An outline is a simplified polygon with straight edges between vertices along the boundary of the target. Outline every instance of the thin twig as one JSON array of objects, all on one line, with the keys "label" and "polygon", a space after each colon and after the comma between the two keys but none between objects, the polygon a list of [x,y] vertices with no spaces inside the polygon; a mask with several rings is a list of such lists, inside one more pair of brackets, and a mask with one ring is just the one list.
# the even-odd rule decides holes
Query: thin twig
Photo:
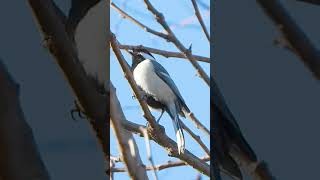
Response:
[{"label": "thin twig", "polygon": [[147,154],[147,158],[149,161],[151,165],[150,165],[152,169],[154,177],[155,180],[159,179],[158,178],[154,164],[152,157],[150,142],[148,133],[146,128],[144,128],[140,127],[140,129],[144,136],[146,147]]},{"label": "thin twig", "polygon": [[[185,162],[181,161],[171,162],[173,161],[168,161],[167,163],[163,164],[156,165],[154,168],[158,171],[169,168],[183,166],[188,165]],[[112,168],[111,171],[114,172],[125,172],[127,171],[123,168]],[[209,161],[210,159],[210,157],[201,157],[203,158],[199,158],[203,161]],[[148,171],[153,170],[153,167],[147,166],[146,169]]]},{"label": "thin twig", "polygon": [[196,70],[198,74],[206,83],[210,88],[210,80],[209,76],[205,73],[201,66],[195,61],[191,53],[191,49],[189,48],[190,49],[185,48],[183,44],[179,41],[169,26],[165,20],[163,14],[157,11],[150,2],[149,0],[144,0],[148,10],[155,16],[158,23],[162,25],[162,26],[167,32],[168,36],[168,40],[174,44],[189,60],[190,62]]},{"label": "thin twig", "polygon": [[123,123],[121,122],[125,121],[125,117],[121,108],[120,102],[119,101],[116,95],[115,89],[112,84],[111,82],[110,84],[110,119],[111,124],[116,136],[118,144],[119,149],[121,153],[121,156],[123,161],[126,166],[127,171],[132,179],[146,180],[148,179],[145,168],[140,157],[138,148],[132,135],[130,132],[125,130],[122,125]]},{"label": "thin twig", "polygon": [[198,143],[208,156],[210,156],[210,151],[202,141],[200,137],[201,136],[199,136],[194,133],[181,121],[180,120],[180,124],[181,124],[183,129],[185,129],[190,136]]},{"label": "thin twig", "polygon": [[135,19],[122,10],[112,2],[110,4],[112,8],[114,8],[117,12],[121,14],[123,18],[127,18],[133,22],[135,24],[147,32],[148,32],[157,36],[159,36],[166,39],[168,38],[168,35],[165,34],[161,32],[156,31],[146,26]]},{"label": "thin twig", "polygon": [[206,36],[210,44],[210,36],[206,27],[201,16],[196,0],[191,0],[195,11],[195,15],[196,15],[199,22],[202,28],[202,29]]},{"label": "thin twig", "polygon": [[[191,51],[190,49],[186,49],[181,43],[175,36],[168,25],[164,20],[162,14],[161,17],[163,18],[161,18],[157,16],[157,19],[167,32],[169,34],[165,35],[163,33],[155,31],[143,25],[144,26],[138,25],[143,23],[141,23],[126,13],[118,7],[112,3],[111,2],[111,6],[117,10],[123,17],[127,18],[137,25],[145,30],[152,30],[150,33],[154,34],[165,39],[166,40],[171,42],[175,44],[176,46],[188,60],[189,60],[196,70],[199,76],[205,81],[208,86],[210,86],[210,83],[208,75],[206,74],[202,68],[196,61],[194,57],[192,56]],[[147,2],[150,4],[148,0]],[[149,10],[149,5],[148,8]],[[155,14],[158,15],[160,14]],[[160,21],[158,20],[161,19]]]},{"label": "thin twig", "polygon": [[274,23],[283,36],[294,50],[300,59],[313,74],[316,79],[320,80],[320,50],[316,48],[312,42],[298,25],[295,21],[290,15],[279,0],[257,0],[257,2],[262,8],[266,14]]},{"label": "thin twig", "polygon": [[[168,34],[170,38],[166,40],[169,40],[175,44],[177,48],[181,51],[184,56],[188,59],[198,72],[199,75],[204,79],[206,83],[210,86],[209,78],[198,63],[195,60],[191,53],[191,49],[187,50],[174,35],[170,28],[165,21],[163,16],[151,5],[149,1],[145,0],[145,4],[146,3],[149,10],[154,13],[157,18],[157,20],[163,27],[168,33]],[[210,137],[210,133],[208,129],[203,125],[200,122],[194,115],[193,113],[190,113],[188,117],[191,121],[195,123],[197,128],[201,129],[203,131]],[[119,8],[114,5],[115,8],[117,8],[118,12],[125,16],[129,16],[129,15],[124,12]],[[130,16],[128,18],[133,21],[138,21],[136,20]]]},{"label": "thin twig", "polygon": [[210,136],[210,131],[198,120],[192,112],[190,112],[187,116],[189,120],[190,120],[194,123],[196,127],[204,132],[205,132],[206,135]]},{"label": "thin twig", "polygon": [[[137,134],[141,136],[143,136],[145,135],[141,132],[141,128],[146,128],[145,126],[138,124],[132,122],[127,120],[128,121],[123,122],[123,125],[127,130],[132,132],[133,133]],[[181,121],[181,126],[182,124],[183,129],[185,129],[190,136],[203,148],[206,153],[210,156],[210,151],[202,141],[201,138],[194,133]]]},{"label": "thin twig", "polygon": [[[154,48],[148,47],[141,45],[136,46],[132,45],[119,45],[120,49],[130,50],[137,49],[145,49],[152,53],[156,54],[161,55],[167,58],[170,57],[172,57],[186,59],[185,55],[179,52],[175,52],[163,50],[158,49]],[[210,63],[210,58],[196,55],[193,55],[194,59],[198,61],[200,61]]]},{"label": "thin twig", "polygon": [[298,1],[308,3],[315,5],[320,5],[320,0],[296,0]]}]

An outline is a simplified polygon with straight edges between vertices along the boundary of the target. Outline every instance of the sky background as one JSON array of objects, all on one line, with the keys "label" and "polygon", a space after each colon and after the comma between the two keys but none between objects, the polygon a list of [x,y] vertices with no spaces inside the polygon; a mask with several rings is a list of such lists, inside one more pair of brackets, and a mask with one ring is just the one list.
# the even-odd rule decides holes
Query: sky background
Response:
[{"label": "sky background", "polygon": [[[241,1],[225,0],[216,2],[214,16],[215,24],[214,31],[215,35],[214,62],[217,82],[224,95],[229,106],[240,126],[246,138],[256,153],[259,159],[265,160],[270,166],[272,173],[279,179],[289,179],[296,180],[303,179],[314,180],[319,179],[319,164],[320,158],[319,154],[320,146],[319,139],[320,133],[319,128],[320,86],[319,81],[315,80],[295,54],[273,45],[273,40],[280,35],[275,27],[255,1],[245,0]],[[295,19],[315,45],[320,49],[320,25],[316,20],[320,15],[320,7],[290,0],[282,1],[289,12]]]},{"label": "sky background", "polygon": [[[209,88],[202,79],[196,76],[196,72],[191,63],[183,59],[170,58],[154,55],[158,62],[164,66],[176,84],[190,109],[200,120],[206,127],[210,128],[209,97]],[[152,0],[151,2],[164,16],[176,35],[187,48],[192,42],[192,52],[195,54],[210,57],[210,49],[209,44],[194,15],[193,7],[191,1],[172,0],[169,4],[162,1],[158,1]],[[173,44],[168,43],[164,40],[144,31],[130,21],[122,18],[112,7],[110,10],[111,19],[110,26],[112,32],[115,33],[120,43],[131,45],[143,45],[170,51],[179,51]],[[111,72],[111,80],[117,90],[117,94],[123,110],[127,119],[133,122],[145,125],[147,121],[142,117],[142,112],[136,100],[131,98],[133,93],[127,81],[124,76],[120,66],[113,53],[111,53]],[[156,22],[152,14],[146,9],[142,0],[135,0],[127,1],[115,0],[114,3],[121,8],[144,24],[158,31],[162,31],[162,27]],[[159,179],[175,179],[182,178],[190,180],[196,179],[198,172],[190,167],[185,166],[172,168],[158,172]],[[156,165],[165,163],[169,160],[175,161],[179,159],[169,157],[164,149],[152,141],[151,144],[153,158]],[[190,136],[185,131],[186,148],[193,153],[199,156],[205,156],[205,154],[198,144],[194,143]],[[176,140],[171,120],[165,112],[159,123],[165,127],[167,133],[175,142]],[[146,155],[144,139],[135,135],[134,136],[139,148],[141,158],[145,164],[149,165]],[[196,134],[200,135],[204,142],[209,147],[210,138],[194,127],[193,123],[186,119],[182,119],[186,125],[192,129]],[[111,155],[118,155],[118,150],[113,131],[111,129]],[[203,17],[208,29],[210,29],[210,18],[209,10],[199,5],[203,13]],[[116,173],[114,178],[124,180],[129,179],[127,173]],[[210,65],[207,63],[199,63],[208,75],[210,71]],[[122,52],[129,65],[131,65],[131,58],[124,50]],[[152,111],[152,113],[155,117],[159,117],[160,113]],[[203,1],[205,4],[210,5],[209,1]],[[148,172],[149,177],[152,178],[151,172]],[[205,179],[210,179],[203,176],[201,176]],[[123,167],[121,164],[117,167]]]},{"label": "sky background", "polygon": [[[104,157],[88,122],[84,119],[72,120],[69,112],[73,107],[74,98],[60,70],[49,53],[41,44],[42,39],[34,21],[27,1],[3,1],[0,7],[0,57],[7,66],[9,71],[20,85],[21,91],[20,100],[27,121],[31,127],[42,158],[53,180],[68,180],[73,179],[86,180],[90,179],[99,180],[105,179],[104,166]],[[195,71],[187,61],[179,59],[166,59],[159,56],[155,56],[159,61],[169,72],[177,85],[190,108],[207,127],[209,127],[209,89],[200,78],[195,76]],[[131,99],[132,94],[114,57],[112,57],[112,81],[117,89],[117,93],[127,118],[137,123],[146,124],[135,100]],[[119,26],[117,34],[120,42],[131,44],[143,44],[168,50],[176,50],[173,46],[142,31],[124,19]],[[194,25],[174,29],[178,36],[187,47],[192,42],[195,54],[209,56],[209,46],[196,21]],[[158,3],[154,1],[156,7],[165,12],[170,23],[177,23],[193,15],[192,4],[188,1],[183,2],[175,0],[169,8],[166,3]],[[160,26],[156,25],[140,1],[130,1],[130,12],[145,23],[160,30]],[[195,179],[197,172],[189,168],[172,168],[171,170],[161,171],[158,176],[162,179],[169,179],[182,177],[177,174],[184,174],[186,179]],[[164,151],[152,143],[154,157],[156,163],[164,162],[169,159]],[[174,140],[172,124],[167,115],[164,115],[160,123],[165,126],[166,130]],[[60,0],[54,0],[64,12],[68,12],[70,5],[70,1]],[[196,153],[203,154],[192,141],[187,134],[187,148]],[[144,148],[141,138],[136,138],[143,158]],[[120,17],[112,11],[112,23],[117,23]],[[209,29],[209,15],[204,17]],[[208,74],[210,66],[202,64]],[[123,172],[117,179],[126,179]],[[208,145],[210,140],[202,135],[204,139]],[[113,152],[116,152],[116,147],[113,140]],[[186,119],[187,126],[194,127]],[[130,59],[126,56],[127,60],[131,64]],[[115,1],[117,4],[122,1]]]}]

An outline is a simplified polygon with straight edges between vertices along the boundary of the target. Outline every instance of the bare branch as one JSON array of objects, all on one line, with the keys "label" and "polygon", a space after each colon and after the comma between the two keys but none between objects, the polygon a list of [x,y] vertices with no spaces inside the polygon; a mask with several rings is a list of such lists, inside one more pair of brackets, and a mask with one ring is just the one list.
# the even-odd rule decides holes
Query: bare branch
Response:
[{"label": "bare branch", "polygon": [[194,123],[197,128],[203,131],[206,135],[210,136],[210,131],[196,118],[192,112],[190,112],[187,116],[189,120],[190,120]]},{"label": "bare branch", "polygon": [[[195,60],[190,51],[192,50],[188,49],[190,50],[185,49],[185,48],[175,36],[165,21],[163,16],[152,6],[148,0],[145,0],[145,4],[146,3],[149,10],[156,15],[157,19],[157,20],[164,28],[168,33],[170,38],[167,40],[170,40],[172,42],[181,50],[185,57],[189,59],[189,60],[192,64],[197,70],[199,74],[205,81],[208,85],[210,85],[209,78],[198,63]],[[208,129],[203,125],[200,122],[194,115],[193,113],[189,113],[188,118],[196,124],[196,127],[202,130],[208,135],[210,135],[210,133]],[[118,10],[119,11],[126,16],[127,14],[124,12],[119,8],[115,6]],[[131,20],[134,18],[130,17]]]},{"label": "bare branch", "polygon": [[34,179],[49,180],[50,178],[46,168],[41,158],[37,148],[31,127],[27,123],[22,109],[20,104],[19,95],[19,86],[13,79],[0,59],[0,86],[1,84],[0,93],[0,170],[0,179]]},{"label": "bare branch", "polygon": [[[171,162],[173,161],[168,161],[167,163],[163,164],[156,165],[154,168],[158,171],[165,169],[174,167],[178,167],[188,165],[185,162],[181,161]],[[127,171],[123,168],[112,168],[111,171],[116,172],[125,172]],[[210,157],[201,157],[203,158],[199,158],[203,161],[209,161],[210,159]],[[146,170],[150,171],[148,170],[153,170],[153,167],[148,166],[147,165]]]},{"label": "bare branch", "polygon": [[[162,18],[161,18],[157,16],[157,20],[164,28],[167,32],[169,34],[164,36],[163,33],[159,35],[159,32],[155,33],[151,33],[163,38],[175,44],[176,46],[189,61],[190,61],[193,66],[197,71],[198,75],[206,82],[209,87],[210,85],[210,83],[208,75],[206,74],[202,68],[196,61],[194,57],[192,56],[191,51],[190,49],[186,49],[181,43],[175,36],[168,25],[167,24],[164,20],[162,14],[161,15]],[[140,25],[141,23],[139,22],[135,19],[127,14],[119,8],[112,3],[111,2],[111,6],[117,10],[120,14],[134,22],[136,24],[137,21]],[[157,13],[154,15],[159,15],[159,14],[153,7],[148,5],[149,1],[145,1],[148,7],[148,9],[152,7]],[[143,28],[146,26],[138,26]]]},{"label": "bare branch", "polygon": [[185,129],[190,136],[196,141],[205,152],[208,156],[210,156],[210,152],[208,148],[206,146],[202,141],[200,137],[201,136],[199,136],[194,133],[181,121],[180,122],[181,124],[183,129]]},{"label": "bare branch", "polygon": [[202,28],[202,29],[206,36],[210,44],[210,36],[206,27],[201,16],[196,0],[191,0],[195,11],[195,14]]},{"label": "bare branch", "polygon": [[320,0],[296,0],[298,1],[308,3],[315,5],[320,5]]},{"label": "bare branch", "polygon": [[152,4],[148,1],[150,0],[144,0],[148,10],[155,15],[157,22],[162,25],[162,26],[167,32],[169,38],[168,40],[174,44],[189,60],[190,62],[197,71],[197,72],[201,78],[205,81],[208,86],[210,86],[210,82],[209,77],[204,71],[200,65],[195,61],[191,53],[191,49],[189,49],[185,48],[183,44],[177,39],[175,35],[170,28],[165,20],[164,16],[154,8]]},{"label": "bare branch", "polygon": [[110,43],[113,51],[116,56],[129,83],[144,113],[144,117],[146,118],[150,125],[147,129],[151,139],[152,139],[167,150],[169,155],[181,159],[194,168],[208,176],[210,175],[210,166],[202,161],[197,157],[191,153],[187,150],[183,153],[179,154],[176,142],[175,142],[167,136],[164,131],[164,128],[157,124],[154,118],[150,112],[145,102],[142,98],[141,92],[139,91],[137,86],[133,78],[133,76],[127,63],[124,59],[119,48],[119,44],[114,34],[111,32],[111,39]]},{"label": "bare branch", "polygon": [[140,129],[143,128],[147,128],[146,126],[134,123],[130,121],[127,120],[121,123],[124,123],[122,124],[124,128],[133,133],[140,135],[142,138],[143,136],[143,132],[142,134]]},{"label": "bare branch", "polygon": [[[145,126],[137,124],[127,120],[128,121],[123,122],[123,125],[127,130],[132,132],[141,136],[145,136],[144,135],[141,131],[141,128],[146,128]],[[181,121],[182,128],[186,130],[189,135],[197,142],[208,155],[209,156],[210,156],[210,152],[208,148],[206,146],[202,141],[200,137],[194,133]]]},{"label": "bare branch", "polygon": [[155,180],[159,180],[158,179],[156,171],[152,157],[150,142],[148,133],[146,128],[144,128],[140,127],[140,129],[143,133],[145,140],[147,154],[147,158],[149,161],[150,162],[154,177]]},{"label": "bare branch", "polygon": [[125,130],[122,125],[122,122],[125,121],[125,117],[123,113],[121,108],[120,103],[116,95],[115,89],[111,82],[110,87],[110,114],[111,124],[112,126],[118,141],[118,145],[122,156],[123,162],[125,163],[127,171],[132,179],[139,179],[144,180],[148,179],[145,169],[145,168],[139,155],[139,151],[134,139],[131,133],[130,132]]},{"label": "bare branch", "polygon": [[123,18],[127,18],[133,22],[135,24],[140,27],[147,32],[148,32],[157,36],[159,36],[165,39],[169,38],[167,37],[169,36],[161,32],[156,31],[146,26],[135,19],[123,11],[117,6],[112,2],[110,4],[112,8],[114,8],[117,12],[121,14]]},{"label": "bare branch", "polygon": [[285,8],[284,8],[279,0],[257,0],[257,3],[261,6],[264,11],[275,24],[276,26],[290,45],[298,55],[302,61],[313,74],[316,79],[320,80],[320,54],[319,49],[317,49],[311,41],[305,34],[302,29],[298,26],[294,20],[289,14]]},{"label": "bare branch", "polygon": [[75,48],[66,31],[63,21],[56,11],[57,8],[51,0],[27,0],[32,10],[35,20],[36,21],[44,39],[47,47],[52,55],[54,56],[57,63],[64,74],[74,94],[85,113],[89,118],[89,122],[95,131],[98,139],[102,146],[106,161],[109,162],[109,120],[109,105],[107,101],[109,94],[103,95],[99,93],[94,85],[88,78],[82,66],[79,62]]},{"label": "bare branch", "polygon": [[[172,57],[186,59],[185,55],[181,53],[157,49],[149,47],[148,47],[141,45],[136,46],[132,45],[119,45],[120,49],[131,50],[136,49],[140,49],[142,48],[147,50],[151,53],[152,53],[156,54],[161,55],[167,58],[170,57]],[[191,55],[193,56],[195,60],[205,62],[210,63],[210,58],[196,55]]]}]

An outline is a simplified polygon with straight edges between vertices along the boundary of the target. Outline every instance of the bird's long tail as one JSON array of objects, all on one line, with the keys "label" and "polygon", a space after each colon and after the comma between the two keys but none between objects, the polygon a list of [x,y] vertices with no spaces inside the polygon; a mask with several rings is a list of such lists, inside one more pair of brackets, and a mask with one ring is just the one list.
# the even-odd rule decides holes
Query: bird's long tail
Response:
[{"label": "bird's long tail", "polygon": [[182,128],[180,124],[180,119],[179,121],[178,113],[173,120],[173,124],[176,134],[178,149],[179,154],[184,153],[185,147],[185,141],[183,132]]},{"label": "bird's long tail", "polygon": [[177,140],[178,152],[179,154],[184,153],[185,147],[185,141],[183,131],[180,122],[178,111],[180,109],[179,107],[179,103],[178,105],[176,101],[175,103],[169,104],[166,108],[166,110],[170,116],[172,120],[174,128],[176,135]]}]

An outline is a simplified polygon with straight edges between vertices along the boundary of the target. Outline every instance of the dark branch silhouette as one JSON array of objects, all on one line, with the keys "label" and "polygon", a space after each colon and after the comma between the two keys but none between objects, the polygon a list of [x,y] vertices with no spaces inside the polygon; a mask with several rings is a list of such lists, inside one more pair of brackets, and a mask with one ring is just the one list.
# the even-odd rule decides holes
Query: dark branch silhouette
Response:
[{"label": "dark branch silhouette", "polygon": [[65,20],[61,16],[61,11],[57,12],[57,7],[52,0],[28,0],[31,9],[40,31],[44,39],[45,45],[53,56],[61,69],[81,108],[89,119],[89,121],[96,133],[98,140],[102,146],[106,161],[109,162],[109,115],[108,92],[105,96],[99,93],[94,85],[87,76],[82,66],[79,62],[75,48],[69,37],[64,24]]},{"label": "dark branch silhouette", "polygon": [[279,0],[257,0],[257,2],[262,8],[266,14],[274,23],[285,39],[288,43],[290,47],[300,58],[300,59],[312,73],[316,79],[320,80],[320,54],[319,49],[317,49],[311,41],[305,34],[303,31],[289,14],[282,4]]},{"label": "dark branch silhouette", "polygon": [[43,163],[36,145],[31,128],[26,121],[23,111],[20,104],[19,90],[19,86],[13,79],[0,59],[0,134],[0,179],[11,179],[15,180],[34,179],[49,180],[50,178],[46,168]]},{"label": "dark branch silhouette", "polygon": [[320,0],[296,0],[298,1],[308,3],[315,5],[320,5]]}]

